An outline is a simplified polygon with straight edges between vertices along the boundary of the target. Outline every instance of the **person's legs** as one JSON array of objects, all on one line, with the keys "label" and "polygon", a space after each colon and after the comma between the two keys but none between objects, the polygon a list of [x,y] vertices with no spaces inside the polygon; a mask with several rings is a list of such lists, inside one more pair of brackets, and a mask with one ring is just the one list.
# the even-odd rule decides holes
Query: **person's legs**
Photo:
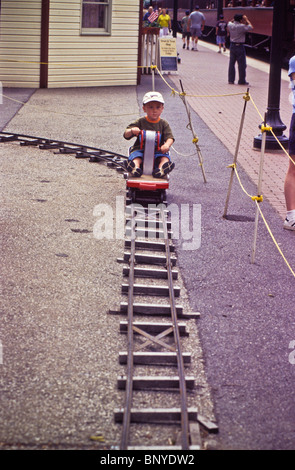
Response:
[{"label": "person's legs", "polygon": [[198,50],[197,47],[198,42],[199,38],[199,36],[200,38],[202,33],[201,31],[201,27],[199,27],[196,29],[195,42],[195,50]]},{"label": "person's legs", "polygon": [[238,51],[237,60],[238,64],[239,78],[238,83],[241,84],[245,84],[246,82],[246,55],[244,46],[242,45],[243,46],[238,46]]},{"label": "person's legs", "polygon": [[230,56],[228,72],[228,82],[230,83],[234,83],[235,79],[235,69],[236,55],[235,51],[234,46],[231,45],[230,48]]},{"label": "person's legs", "polygon": [[187,49],[189,50],[190,37],[190,33],[187,33]]},{"label": "person's legs", "polygon": [[192,50],[194,50],[195,46],[195,40],[196,36],[195,35],[195,31],[193,30],[191,30],[192,46]]},{"label": "person's legs", "polygon": [[138,177],[142,175],[142,167],[141,169],[143,158],[142,159],[143,153],[143,151],[133,151],[129,156],[126,167],[127,171],[133,175],[133,176]]},{"label": "person's legs", "polygon": [[284,186],[284,190],[286,205],[287,214],[286,215],[286,219],[284,223],[284,228],[291,230],[295,230],[295,113],[293,113],[290,126],[289,145],[289,154],[291,159],[293,159],[289,161],[289,166],[286,174]]},{"label": "person's legs", "polygon": [[221,53],[221,41],[219,36],[217,36],[216,39],[216,43],[218,46],[218,53]]},{"label": "person's legs", "polygon": [[164,176],[171,171],[172,171],[175,166],[176,165],[172,162],[171,161],[170,156],[160,155],[157,157],[156,155],[155,160],[155,167],[153,171],[153,176],[156,178],[160,178]]},{"label": "person's legs", "polygon": [[291,155],[292,161],[289,162],[289,166],[288,170],[286,174],[284,188],[286,204],[287,211],[290,211],[295,210],[295,155]]}]

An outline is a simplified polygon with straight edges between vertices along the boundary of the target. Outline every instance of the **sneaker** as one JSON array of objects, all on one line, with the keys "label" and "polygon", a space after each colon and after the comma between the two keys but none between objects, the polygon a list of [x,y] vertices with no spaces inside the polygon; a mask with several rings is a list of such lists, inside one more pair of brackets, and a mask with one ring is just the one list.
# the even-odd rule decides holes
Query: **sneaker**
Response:
[{"label": "sneaker", "polygon": [[165,162],[161,168],[157,168],[153,170],[153,177],[157,178],[161,178],[174,169],[175,165],[174,163],[169,161],[170,162]]},{"label": "sneaker", "polygon": [[247,81],[243,82],[238,82],[239,85],[249,85],[249,82],[245,82]]},{"label": "sneaker", "polygon": [[189,46],[187,46],[187,50],[189,50]]},{"label": "sneaker", "polygon": [[295,231],[295,219],[291,220],[290,220],[286,217],[285,221],[284,222],[283,228],[289,230]]},{"label": "sneaker", "polygon": [[221,53],[221,50],[216,51],[219,53]]},{"label": "sneaker", "polygon": [[185,44],[183,44],[183,49],[185,49]]},{"label": "sneaker", "polygon": [[134,161],[133,162],[132,160],[127,163],[127,168],[126,168],[128,172],[132,174],[132,176],[136,177],[140,177],[142,174],[142,169],[138,167],[136,167]]},{"label": "sneaker", "polygon": [[224,46],[223,51],[226,52],[226,47],[225,48]]}]

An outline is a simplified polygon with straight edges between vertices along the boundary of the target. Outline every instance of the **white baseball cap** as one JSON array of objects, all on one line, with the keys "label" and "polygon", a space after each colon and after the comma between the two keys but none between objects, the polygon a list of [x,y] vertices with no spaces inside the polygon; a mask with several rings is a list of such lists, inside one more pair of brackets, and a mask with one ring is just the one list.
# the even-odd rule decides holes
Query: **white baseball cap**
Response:
[{"label": "white baseball cap", "polygon": [[158,92],[151,91],[146,93],[143,98],[143,105],[147,104],[149,102],[156,101],[161,103],[164,104],[164,100],[162,94]]}]

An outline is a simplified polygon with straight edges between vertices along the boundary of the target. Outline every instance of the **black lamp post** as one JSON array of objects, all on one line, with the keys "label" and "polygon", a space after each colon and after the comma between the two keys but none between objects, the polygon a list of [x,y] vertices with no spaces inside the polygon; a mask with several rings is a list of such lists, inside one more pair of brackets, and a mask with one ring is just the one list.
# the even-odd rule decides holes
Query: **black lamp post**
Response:
[{"label": "black lamp post", "polygon": [[[281,144],[285,149],[288,145],[288,138],[283,133],[287,126],[281,121],[279,110],[280,110],[281,67],[282,61],[282,56],[283,34],[286,23],[287,0],[275,0],[273,10],[273,21],[271,45],[270,62],[269,87],[268,94],[268,103],[266,115],[266,123],[271,126],[273,132]],[[267,131],[266,138],[266,149],[279,149],[280,147],[275,137],[271,133]],[[254,148],[261,148],[262,134],[260,134],[254,138]]]},{"label": "black lamp post", "polygon": [[172,25],[173,37],[176,37],[177,35],[177,23],[178,5],[178,0],[174,0],[173,5],[173,23]]},{"label": "black lamp post", "polygon": [[220,18],[220,15],[223,14],[223,0],[217,0],[217,22]]}]

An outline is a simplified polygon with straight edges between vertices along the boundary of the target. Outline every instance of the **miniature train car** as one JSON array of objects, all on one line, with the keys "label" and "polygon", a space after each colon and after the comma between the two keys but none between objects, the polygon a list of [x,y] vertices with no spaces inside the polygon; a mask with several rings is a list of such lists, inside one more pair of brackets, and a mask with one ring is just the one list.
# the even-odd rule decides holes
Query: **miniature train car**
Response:
[{"label": "miniature train car", "polygon": [[154,168],[155,158],[155,148],[158,137],[156,132],[152,131],[145,131],[143,146],[144,151],[143,156],[143,174],[139,177],[134,177],[132,174],[128,173],[126,185],[129,197],[132,202],[145,203],[161,203],[165,201],[166,195],[166,191],[169,187],[169,174],[161,178],[155,178],[152,174]]}]

